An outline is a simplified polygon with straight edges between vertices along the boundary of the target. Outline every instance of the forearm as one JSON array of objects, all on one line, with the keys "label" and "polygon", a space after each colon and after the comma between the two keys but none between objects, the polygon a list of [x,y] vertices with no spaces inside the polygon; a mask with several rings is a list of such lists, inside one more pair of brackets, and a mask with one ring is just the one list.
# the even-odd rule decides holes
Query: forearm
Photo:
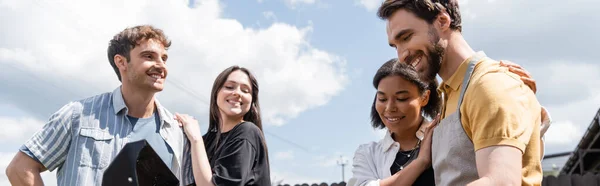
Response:
[{"label": "forearm", "polygon": [[492,178],[488,177],[480,177],[480,178],[466,185],[469,186],[482,186],[495,185],[495,184]]},{"label": "forearm", "polygon": [[11,185],[20,186],[43,186],[44,184],[41,178],[40,174],[42,170],[34,168],[28,168],[24,166],[18,166],[11,163],[7,168],[6,170],[6,174],[8,178]]},{"label": "forearm", "polygon": [[194,179],[196,181],[196,185],[200,185],[213,186],[212,179],[212,173],[208,158],[206,152],[203,140],[201,139],[197,140],[191,141],[192,168],[193,169]]},{"label": "forearm", "polygon": [[413,184],[416,180],[427,168],[427,163],[424,162],[417,159],[416,160],[412,162],[407,166],[393,175],[380,181],[380,186],[396,186],[413,185]]},{"label": "forearm", "polygon": [[519,149],[511,146],[501,145],[493,146],[480,149],[476,151],[476,162],[479,179],[469,184],[470,186],[481,185],[521,185],[522,181],[522,173],[521,175],[522,167],[522,154]]}]

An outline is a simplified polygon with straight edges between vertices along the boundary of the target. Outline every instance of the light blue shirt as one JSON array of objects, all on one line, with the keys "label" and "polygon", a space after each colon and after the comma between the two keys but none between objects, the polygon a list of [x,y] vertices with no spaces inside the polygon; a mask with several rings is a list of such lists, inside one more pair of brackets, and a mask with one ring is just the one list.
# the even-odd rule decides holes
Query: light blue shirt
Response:
[{"label": "light blue shirt", "polygon": [[150,147],[154,150],[163,161],[167,167],[171,168],[173,159],[173,152],[165,140],[163,140],[159,133],[160,125],[160,119],[157,114],[153,114],[151,117],[145,118],[138,118],[132,117],[128,115],[127,117],[129,121],[133,126],[133,130],[130,134],[129,133],[130,137],[129,141],[133,142],[134,141],[145,140],[149,143]]},{"label": "light blue shirt", "polygon": [[[51,171],[58,169],[57,176],[57,185],[101,185],[103,173],[114,158],[126,143],[130,142],[134,128],[128,121],[126,116],[128,111],[123,99],[120,86],[111,93],[105,93],[82,100],[69,103],[53,114],[43,128],[37,132],[19,149],[38,161]],[[159,133],[163,140],[172,148],[174,157],[171,164],[171,170],[183,186],[194,182],[191,166],[190,144],[183,132],[174,119],[172,114],[164,108],[155,100],[156,107],[160,118],[160,128]]]}]

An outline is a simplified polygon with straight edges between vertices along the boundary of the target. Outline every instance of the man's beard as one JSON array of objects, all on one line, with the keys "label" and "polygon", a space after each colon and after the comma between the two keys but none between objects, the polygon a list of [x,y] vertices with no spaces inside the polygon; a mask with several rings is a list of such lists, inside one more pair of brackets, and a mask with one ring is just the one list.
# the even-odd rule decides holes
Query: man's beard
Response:
[{"label": "man's beard", "polygon": [[431,45],[432,46],[428,47],[428,52],[429,60],[426,62],[428,63],[427,67],[421,75],[423,79],[424,77],[427,81],[431,81],[435,79],[441,68],[441,65],[443,58],[445,50],[438,42],[439,42],[440,38],[433,26],[430,26],[429,29],[430,41]]},{"label": "man's beard", "polygon": [[429,49],[428,55],[429,57],[427,68],[421,74],[422,78],[424,78],[428,81],[431,81],[435,79],[437,75],[441,68],[442,59],[444,54],[444,48],[440,45],[437,43],[432,43],[432,45]]}]

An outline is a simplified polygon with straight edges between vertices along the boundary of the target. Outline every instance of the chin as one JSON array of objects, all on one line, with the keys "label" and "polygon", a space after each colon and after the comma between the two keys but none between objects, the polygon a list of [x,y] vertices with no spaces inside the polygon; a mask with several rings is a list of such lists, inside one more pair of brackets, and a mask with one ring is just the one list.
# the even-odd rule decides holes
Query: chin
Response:
[{"label": "chin", "polygon": [[152,89],[156,91],[162,91],[164,89],[164,85],[162,84],[153,84],[151,85],[151,89]]},{"label": "chin", "polygon": [[226,114],[230,116],[237,116],[242,115],[242,111],[241,110],[233,109],[226,112]]}]

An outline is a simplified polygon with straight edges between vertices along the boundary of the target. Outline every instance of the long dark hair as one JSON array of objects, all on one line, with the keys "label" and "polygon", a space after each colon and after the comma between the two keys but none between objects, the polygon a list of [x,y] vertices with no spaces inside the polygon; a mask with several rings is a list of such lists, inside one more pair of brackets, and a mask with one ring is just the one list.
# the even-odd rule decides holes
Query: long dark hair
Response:
[{"label": "long dark hair", "polygon": [[222,117],[219,108],[217,104],[217,98],[218,92],[222,89],[230,74],[235,71],[239,70],[245,73],[248,77],[250,81],[252,92],[251,90],[252,100],[251,105],[249,111],[243,116],[243,120],[254,123],[261,131],[261,133],[265,149],[267,148],[262,126],[262,122],[260,114],[259,95],[259,88],[258,83],[255,77],[248,69],[235,65],[226,69],[219,74],[215,80],[211,91],[210,108],[210,112],[208,132],[216,132],[216,137],[213,144],[208,144],[208,147],[213,153],[218,146],[218,145],[221,134],[222,129],[221,128]]},{"label": "long dark hair", "polygon": [[[391,76],[399,76],[408,81],[416,86],[421,96],[426,90],[430,90],[430,94],[428,102],[425,106],[420,109],[423,115],[430,118],[434,118],[439,112],[441,107],[441,98],[437,91],[438,83],[435,77],[432,81],[428,82],[420,78],[418,73],[413,66],[412,66],[399,62],[397,58],[394,58],[389,60],[381,66],[375,75],[373,81],[373,85],[376,90],[380,82],[383,78]],[[375,105],[377,100],[375,95],[371,110],[371,125],[375,128],[383,129],[385,126],[382,121],[376,109]]]}]

